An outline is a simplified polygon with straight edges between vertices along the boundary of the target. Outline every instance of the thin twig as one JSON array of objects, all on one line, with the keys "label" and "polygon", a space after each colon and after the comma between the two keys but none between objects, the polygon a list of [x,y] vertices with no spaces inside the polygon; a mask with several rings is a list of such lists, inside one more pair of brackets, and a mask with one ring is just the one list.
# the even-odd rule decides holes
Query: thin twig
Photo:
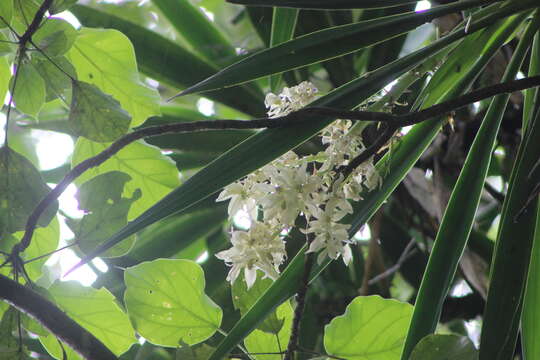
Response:
[{"label": "thin twig", "polygon": [[403,263],[416,253],[416,249],[412,249],[416,242],[413,238],[407,245],[395,264],[389,268],[385,271],[374,277],[368,281],[368,285],[371,286],[386,278],[390,276],[399,270]]}]

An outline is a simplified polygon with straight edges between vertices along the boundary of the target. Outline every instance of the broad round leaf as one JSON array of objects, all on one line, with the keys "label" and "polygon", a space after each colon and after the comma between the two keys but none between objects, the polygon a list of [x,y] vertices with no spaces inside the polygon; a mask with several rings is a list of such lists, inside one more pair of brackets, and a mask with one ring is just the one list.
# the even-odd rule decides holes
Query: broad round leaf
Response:
[{"label": "broad round leaf", "polygon": [[49,288],[49,292],[58,306],[69,316],[83,327],[94,335],[108,348],[115,354],[119,355],[127,351],[136,340],[134,331],[126,313],[119,307],[114,296],[107,290],[103,288],[97,290],[90,287],[85,287],[74,281],[67,282],[57,282]]},{"label": "broad round leaf", "polygon": [[[0,234],[5,233],[13,233],[17,231],[24,230],[28,217],[39,202],[50,190],[41,177],[41,175],[31,162],[21,155],[7,147],[2,147],[0,150]],[[43,226],[47,226],[56,214],[58,204],[55,200],[44,212],[40,218],[38,225]]]},{"label": "broad round leaf", "polygon": [[147,340],[158,345],[176,347],[182,342],[191,345],[201,342],[213,335],[220,325],[222,317],[222,310],[204,292],[205,283],[204,274],[201,267],[193,261],[185,260],[159,259],[151,262],[145,262],[127,269],[124,274],[125,282],[127,287],[124,298],[129,315],[137,331]]},{"label": "broad round leaf", "polygon": [[160,114],[160,97],[157,91],[146,86],[140,81],[133,46],[127,37],[117,30],[84,28],[79,31],[79,35],[68,55],[77,71],[78,79],[96,85],[105,93],[112,95],[133,118],[132,126],[139,125],[151,116]]},{"label": "broad round leaf", "polygon": [[410,360],[478,360],[478,352],[468,337],[455,335],[428,335],[419,342],[413,350],[409,359]]},{"label": "broad round leaf", "polygon": [[[111,171],[120,171],[129,175],[132,180],[126,183],[124,189],[124,197],[131,197],[138,188],[142,193],[140,199],[132,204],[128,216],[128,221],[139,215],[166,195],[180,183],[177,169],[174,163],[167,157],[161,154],[159,149],[141,142],[136,142],[127,146],[110,159],[100,166],[87,171],[75,181],[77,185],[81,184],[93,177]],[[72,159],[74,165],[103,151],[110,144],[97,143],[82,138],[78,139]]]},{"label": "broad round leaf", "polygon": [[72,81],[73,92],[69,120],[74,131],[79,135],[97,142],[109,142],[113,141],[127,133],[131,120],[131,118],[127,112],[121,108],[119,103],[113,97],[102,92],[99,88],[94,85],[79,81]]},{"label": "broad round leaf", "polygon": [[351,360],[399,360],[414,306],[394,300],[384,299],[379,296],[356,297],[348,306],[344,315],[336,317],[325,327],[324,342],[325,348],[328,354]]}]

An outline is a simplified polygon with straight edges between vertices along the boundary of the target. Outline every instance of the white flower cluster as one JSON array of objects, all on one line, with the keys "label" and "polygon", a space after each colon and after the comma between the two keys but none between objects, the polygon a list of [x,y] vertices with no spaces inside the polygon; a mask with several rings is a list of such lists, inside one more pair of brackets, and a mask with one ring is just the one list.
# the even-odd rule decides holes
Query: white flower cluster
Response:
[{"label": "white flower cluster", "polygon": [[[378,186],[380,179],[371,159],[360,166],[345,180],[341,174],[336,180],[335,168],[346,165],[365,149],[360,136],[348,134],[352,123],[347,120],[337,120],[322,131],[322,143],[327,146],[324,151],[316,155],[301,158],[291,151],[243,179],[224,188],[217,201],[230,200],[228,208],[229,217],[233,217],[241,210],[245,211],[250,217],[252,224],[248,231],[232,231],[231,242],[233,247],[215,255],[232,267],[226,279],[233,283],[243,269],[248,288],[255,282],[257,269],[262,270],[266,277],[276,279],[279,275],[279,267],[286,258],[285,243],[282,234],[287,232],[293,226],[297,217],[301,214],[307,219],[307,228],[301,231],[314,237],[307,252],[320,252],[317,261],[321,262],[326,256],[336,260],[340,255],[347,265],[352,257],[347,229],[351,226],[339,222],[348,214],[352,213],[352,207],[348,200],[359,200],[362,190],[371,190]],[[297,86],[284,89],[280,95],[268,94],[265,103],[269,109],[268,115],[272,117],[282,116],[305,106],[315,99],[317,90],[310,82],[303,82]]]}]

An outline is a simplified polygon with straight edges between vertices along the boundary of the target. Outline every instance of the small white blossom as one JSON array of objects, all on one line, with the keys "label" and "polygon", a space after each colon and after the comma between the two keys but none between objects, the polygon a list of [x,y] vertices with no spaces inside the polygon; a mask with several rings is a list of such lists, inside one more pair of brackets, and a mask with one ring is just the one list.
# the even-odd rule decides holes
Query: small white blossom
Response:
[{"label": "small white blossom", "polygon": [[317,88],[310,82],[305,81],[298,85],[290,88],[286,87],[283,89],[281,94],[277,95],[270,93],[266,95],[265,102],[266,107],[269,108],[268,115],[271,117],[277,117],[284,116],[291,112],[298,110],[304,107],[315,99],[317,92]]},{"label": "small white blossom", "polygon": [[279,276],[279,267],[286,258],[285,246],[284,242],[275,231],[265,224],[258,222],[254,222],[248,231],[234,231],[231,236],[231,242],[233,247],[227,250],[219,252],[216,257],[225,261],[231,268],[227,277],[227,281],[234,282],[243,268],[246,282],[249,289],[256,280],[256,272],[258,268],[265,273],[265,277],[268,277],[274,280]]}]

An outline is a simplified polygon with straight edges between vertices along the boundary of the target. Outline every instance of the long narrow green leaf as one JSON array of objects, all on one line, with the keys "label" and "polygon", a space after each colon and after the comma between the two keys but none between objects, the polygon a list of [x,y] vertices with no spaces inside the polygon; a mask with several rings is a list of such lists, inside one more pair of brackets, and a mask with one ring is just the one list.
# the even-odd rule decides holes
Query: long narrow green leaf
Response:
[{"label": "long narrow green leaf", "polygon": [[[511,174],[508,193],[504,201],[498,236],[495,247],[495,253],[491,268],[490,285],[483,321],[480,354],[480,359],[493,359],[497,360],[508,359],[512,357],[517,339],[529,264],[531,258],[538,207],[538,201],[530,201],[531,191],[540,181],[540,172],[531,173],[531,170],[540,157],[540,143],[537,139],[540,135],[540,111],[535,116],[527,126]],[[528,30],[537,31],[540,26],[540,17],[536,16],[531,23]],[[528,204],[527,209],[523,207]]]},{"label": "long narrow green leaf", "polygon": [[[273,12],[270,45],[272,47],[292,39],[294,34],[299,11],[296,9],[274,8]],[[280,86],[281,80],[281,74],[277,74],[270,77],[270,88],[273,92],[277,91]]]},{"label": "long narrow green leaf", "polygon": [[483,319],[479,360],[501,360],[512,359],[517,339],[527,276],[533,245],[534,235],[538,211],[538,201],[530,201],[530,197],[535,186],[540,183],[540,171],[531,174],[531,170],[540,157],[540,112],[537,112],[534,118],[528,126],[526,134],[520,146],[509,184],[509,189],[503,205],[500,226],[495,248],[495,254],[491,269],[489,291]]},{"label": "long narrow green leaf", "polygon": [[[540,358],[540,344],[537,340],[540,333],[540,308],[538,305],[540,302],[540,213],[537,218],[534,244],[531,256],[531,261],[524,300],[522,319],[522,345],[524,357],[527,360]],[[537,97],[538,88],[527,90],[525,94],[523,127],[526,128],[533,117],[535,108],[538,112],[540,108],[539,104],[534,104],[534,101]],[[531,57],[529,71],[529,76],[540,74],[540,31],[535,36],[531,53]]]},{"label": "long narrow green leaf", "polygon": [[229,62],[237,56],[234,48],[226,39],[220,31],[203,13],[198,7],[192,5],[190,1],[182,0],[152,0],[155,5],[160,9],[162,13],[170,22],[178,32],[192,47],[198,54],[204,57],[207,61],[216,65],[223,63]]},{"label": "long narrow green leaf", "polygon": [[531,260],[527,282],[527,286],[524,298],[522,321],[522,346],[525,360],[540,358],[540,343],[538,340],[538,335],[540,332],[540,308],[538,305],[540,301],[540,211],[537,215],[536,227],[533,246],[531,256]]},{"label": "long narrow green leaf", "polygon": [[[115,28],[125,34],[134,45],[138,64],[141,71],[146,75],[168,85],[179,88],[186,88],[214,74],[217,68],[209,64],[180,46],[156,33],[138,25],[97,9],[82,5],[75,5],[69,10],[74,13],[83,25],[93,27]],[[207,97],[223,103],[253,116],[260,116],[264,115],[263,97],[260,92],[256,92],[251,88],[241,87],[231,91],[217,91],[206,94]],[[178,64],[178,66],[169,66],[172,64]]]},{"label": "long narrow green leaf", "polygon": [[438,17],[454,12],[485,4],[487,0],[468,0],[447,5],[439,6],[421,13],[409,13],[334,27],[322,30],[302,36],[274,47],[261,51],[238,62],[222,70],[213,76],[183,91],[181,95],[218,89],[239,84],[265,76],[290,70],[353,52],[365,47],[370,46],[397,36],[412,30],[421,25]]},{"label": "long narrow green leaf", "polygon": [[[92,259],[103,251],[158,220],[185,209],[209,196],[225,186],[257,169],[307,140],[318,132],[330,122],[327,118],[297,126],[278,129],[267,129],[256,134],[221,156],[168,195],[139,217],[131,222],[93,252],[81,261],[80,265]],[[399,76],[413,68],[449,45],[467,35],[462,31],[449,35],[418,51],[408,55],[373,72],[365,75],[339,88],[314,102],[314,106],[332,106],[338,108],[353,108]],[[502,11],[489,17],[470,24],[469,33],[495,22],[506,15],[506,11]],[[371,206],[378,208],[385,198],[370,198]],[[394,164],[399,168],[400,164]],[[421,134],[419,140],[423,139]]]},{"label": "long narrow green leaf", "polygon": [[416,0],[226,0],[231,3],[240,4],[251,6],[269,6],[286,7],[308,9],[328,9],[332,10],[339,9],[376,8],[381,8],[397,6],[416,2]]},{"label": "long narrow green leaf", "polygon": [[[414,311],[402,356],[403,360],[408,359],[413,349],[420,340],[434,331],[439,319],[443,302],[446,297],[471,230],[482,192],[500,124],[510,95],[505,93],[494,98],[491,103],[473,143],[453,191],[441,223],[416,300]],[[530,27],[522,39],[501,81],[509,81],[514,79],[523,61],[535,30]],[[493,39],[493,51],[499,48],[522,20],[518,16],[498,37]]]}]

